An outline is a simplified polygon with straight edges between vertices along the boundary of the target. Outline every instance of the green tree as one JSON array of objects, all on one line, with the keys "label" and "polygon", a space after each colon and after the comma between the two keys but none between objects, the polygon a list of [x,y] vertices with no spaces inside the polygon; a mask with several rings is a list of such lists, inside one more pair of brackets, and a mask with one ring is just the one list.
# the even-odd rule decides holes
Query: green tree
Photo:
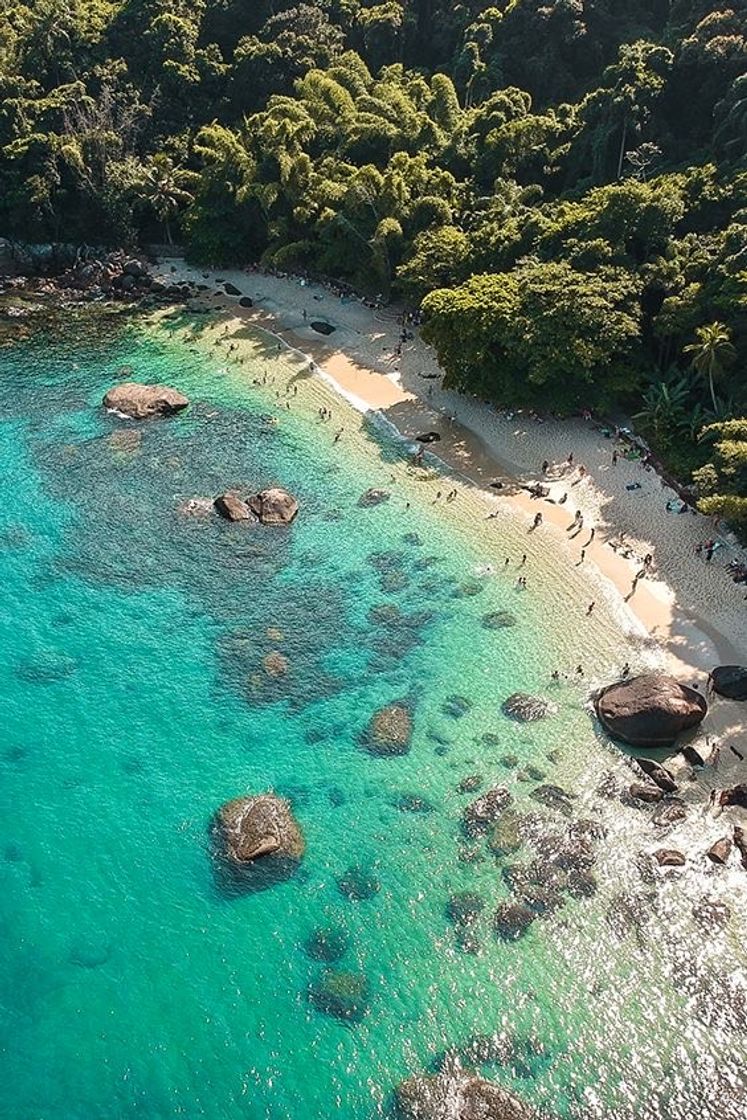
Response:
[{"label": "green tree", "polygon": [[704,513],[723,517],[743,527],[747,526],[747,418],[737,418],[724,422],[708,425],[701,434],[701,440],[713,443],[713,460],[693,474],[700,496],[698,506]]},{"label": "green tree", "polygon": [[715,383],[725,369],[735,361],[737,354],[732,342],[729,329],[722,322],[715,322],[696,328],[696,341],[684,347],[684,354],[692,354],[691,363],[692,367],[707,380],[714,411],[718,408],[715,391]]}]

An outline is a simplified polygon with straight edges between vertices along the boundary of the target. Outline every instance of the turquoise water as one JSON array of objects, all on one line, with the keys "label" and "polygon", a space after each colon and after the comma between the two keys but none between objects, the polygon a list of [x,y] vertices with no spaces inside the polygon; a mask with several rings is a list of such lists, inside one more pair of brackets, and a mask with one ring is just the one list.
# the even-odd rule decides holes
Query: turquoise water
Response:
[{"label": "turquoise water", "polygon": [[[0,1115],[11,1120],[202,1117],[212,1120],[350,1120],[389,1114],[396,1082],[478,1035],[506,1033],[511,1051],[481,1069],[558,1117],[742,1117],[744,1025],[704,1014],[697,998],[743,944],[744,917],[725,877],[642,878],[635,856],[654,845],[647,816],[597,795],[604,774],[630,781],[622,759],[597,737],[584,706],[590,676],[606,679],[635,651],[616,629],[605,607],[585,626],[573,575],[559,582],[556,556],[542,569],[531,540],[528,595],[516,592],[516,559],[528,545],[523,525],[482,523],[478,496],[462,493],[450,511],[433,497],[451,481],[408,469],[402,446],[385,428],[334,402],[335,421],[321,424],[315,408],[329,398],[259,336],[246,338],[240,367],[210,338],[196,343],[179,327],[146,329],[89,310],[0,352],[0,575],[0,672],[4,699],[0,770]],[[460,780],[478,772],[484,789],[504,783],[540,833],[559,834],[570,820],[529,797],[540,781],[528,765],[571,794],[574,817],[603,820],[608,836],[597,844],[597,895],[567,902],[514,944],[492,933],[491,912],[509,895],[501,870],[536,854],[531,845],[504,861],[462,835]],[[215,871],[209,831],[212,814],[228,797],[273,788],[291,799],[308,846],[297,877],[261,893],[227,895]],[[302,511],[291,529],[252,528],[182,513],[180,503],[234,486],[259,487],[278,482],[298,495]],[[303,948],[319,925],[344,930],[349,946],[339,965],[365,975],[370,998],[360,1022],[344,1022],[317,1011],[307,994],[324,969]],[[99,400],[126,365],[138,379],[173,383],[193,399],[190,411],[175,420],[134,425],[103,413]],[[377,707],[405,699],[415,714],[411,753],[383,761],[360,749],[361,736]],[[501,715],[500,702],[517,689],[549,695],[559,710],[542,723],[519,725]],[[444,911],[452,891],[476,891],[486,904],[466,953]],[[729,898],[733,918],[699,947],[691,907],[704,896]],[[381,884],[373,898],[351,902],[336,883],[350,866],[360,866]],[[643,924],[610,921],[607,910],[621,890],[642,900]],[[586,664],[585,681],[548,687],[551,669]],[[391,501],[367,510],[357,500],[372,485],[391,489]],[[517,626],[487,630],[481,618],[500,609],[515,613]],[[274,649],[288,657],[287,675],[269,677],[262,659]],[[456,717],[454,693],[470,702]]]}]

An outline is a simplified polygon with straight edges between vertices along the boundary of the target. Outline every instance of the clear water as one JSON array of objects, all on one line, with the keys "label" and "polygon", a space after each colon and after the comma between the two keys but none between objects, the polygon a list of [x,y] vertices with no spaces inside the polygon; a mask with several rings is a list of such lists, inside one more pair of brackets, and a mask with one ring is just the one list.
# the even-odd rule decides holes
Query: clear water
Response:
[{"label": "clear water", "polygon": [[[433,499],[452,482],[413,471],[392,434],[334,400],[332,423],[320,423],[317,409],[332,402],[323,383],[303,377],[266,336],[247,336],[233,362],[208,327],[140,327],[84,310],[0,350],[0,676],[3,692],[0,792],[0,1115],[9,1120],[204,1117],[214,1120],[352,1120],[389,1114],[396,1082],[477,1035],[504,1032],[515,1040],[514,1058],[482,1065],[482,1071],[560,1117],[743,1118],[744,1019],[714,1013],[714,978],[737,973],[745,929],[743,873],[688,868],[683,875],[643,882],[635,855],[681,837],[654,835],[649,817],[596,794],[605,773],[630,781],[625,762],[598,737],[584,707],[588,686],[639,653],[621,633],[597,588],[598,610],[586,621],[584,578],[511,519],[485,521],[481,496],[463,490],[451,505]],[[565,829],[569,821],[528,797],[537,782],[504,763],[510,753],[574,795],[574,816],[603,820],[609,835],[598,845],[597,896],[567,903],[516,943],[501,942],[491,931],[490,914],[508,892],[497,861],[479,841],[479,862],[464,862],[460,815],[470,797],[455,787],[469,773],[510,787],[519,810],[537,813],[550,833]],[[228,897],[213,872],[209,826],[214,809],[231,796],[272,788],[291,798],[308,845],[298,876],[263,892]],[[339,966],[365,973],[370,989],[369,1013],[355,1024],[316,1011],[307,994],[323,968],[303,951],[311,930],[323,924],[346,930],[351,945]],[[302,511],[290,530],[258,529],[180,513],[180,501],[244,484],[255,489],[276,481],[298,494]],[[164,380],[188,392],[193,407],[177,420],[134,425],[105,414],[99,401],[126,365],[142,380]],[[382,761],[360,749],[360,736],[377,707],[404,697],[416,715],[409,755]],[[450,893],[476,890],[487,904],[475,928],[479,952],[462,952],[444,910]],[[500,714],[500,702],[517,689],[551,695],[559,712],[541,723],[517,725]],[[703,941],[690,911],[703,896],[728,900],[733,917]],[[336,882],[350,865],[362,865],[382,886],[371,900],[349,901]],[[608,920],[609,903],[622,891],[644,897],[640,929]],[[481,616],[503,608],[517,613],[518,626],[488,631]],[[275,648],[290,660],[286,677],[269,678],[261,662]],[[372,485],[393,491],[388,503],[364,510],[357,498]],[[549,686],[551,668],[573,669],[582,660],[584,680]],[[517,558],[527,550],[528,594],[516,590]],[[443,710],[455,692],[472,704],[460,719]],[[402,795],[422,797],[433,811],[403,812]],[[400,609],[394,624],[369,616],[382,603]],[[698,821],[702,789],[685,792]],[[503,864],[532,858],[530,846]]]}]

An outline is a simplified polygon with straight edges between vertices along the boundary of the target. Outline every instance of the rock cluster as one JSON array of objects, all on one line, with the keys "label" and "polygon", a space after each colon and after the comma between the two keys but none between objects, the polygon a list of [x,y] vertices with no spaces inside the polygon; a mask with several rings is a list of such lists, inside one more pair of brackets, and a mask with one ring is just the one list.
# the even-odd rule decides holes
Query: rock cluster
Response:
[{"label": "rock cluster", "polygon": [[185,302],[195,296],[197,290],[194,284],[183,282],[169,283],[152,275],[148,263],[139,258],[120,250],[109,252],[78,248],[68,245],[15,246],[15,276],[3,278],[2,287],[7,290],[14,289],[61,296],[72,301],[102,299],[136,300],[146,297],[153,303]]},{"label": "rock cluster", "polygon": [[214,501],[214,507],[221,516],[230,521],[248,521],[271,525],[287,525],[293,521],[299,511],[299,504],[296,498],[285,489],[274,487],[245,498],[232,491],[219,495]]},{"label": "rock cluster", "polygon": [[384,757],[400,755],[409,752],[412,733],[412,716],[408,707],[402,702],[389,705],[379,710],[374,714],[362,739],[362,745],[369,753]]},{"label": "rock cluster", "polygon": [[463,1068],[457,1060],[447,1063],[447,1067],[437,1074],[417,1074],[400,1083],[396,1091],[398,1113],[402,1120],[531,1120],[536,1115],[530,1107],[513,1094],[496,1083]]}]

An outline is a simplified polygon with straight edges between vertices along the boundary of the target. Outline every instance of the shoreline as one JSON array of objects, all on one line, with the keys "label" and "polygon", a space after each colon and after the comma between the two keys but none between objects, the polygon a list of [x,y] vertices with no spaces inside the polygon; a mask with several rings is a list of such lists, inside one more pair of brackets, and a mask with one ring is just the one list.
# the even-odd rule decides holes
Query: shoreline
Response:
[{"label": "shoreline", "polygon": [[[578,420],[542,421],[497,413],[491,406],[440,387],[442,374],[430,349],[417,335],[406,343],[399,359],[394,351],[401,331],[395,312],[377,311],[350,297],[340,298],[320,286],[294,278],[233,270],[199,270],[177,257],[160,261],[164,278],[202,283],[200,303],[273,334],[288,348],[316,363],[315,373],[360,412],[377,411],[408,441],[423,431],[439,430],[441,441],[426,447],[447,469],[478,490],[498,509],[509,509],[529,525],[537,511],[571,563],[592,566],[617,599],[617,607],[662,649],[672,673],[703,676],[717,663],[746,661],[745,628],[739,617],[743,593],[720,567],[738,548],[729,538],[721,538],[720,564],[709,567],[694,554],[695,542],[714,533],[710,520],[699,514],[659,513],[674,494],[653,470],[620,459],[614,471],[610,463],[615,440],[604,437],[591,422]],[[681,601],[678,584],[709,592],[702,607],[719,607],[695,612]],[[622,476],[639,484],[623,511],[619,493],[610,493],[611,473],[620,489]],[[638,582],[631,597],[632,581],[647,552],[654,556],[653,575]],[[223,289],[227,282],[251,298],[254,306],[245,308]],[[524,487],[539,481],[550,488],[548,499],[533,499]],[[577,509],[584,516],[584,528],[575,540],[566,532]],[[667,548],[667,534],[660,532],[663,516],[677,532],[677,543]],[[335,327],[330,336],[318,334],[307,324],[318,319]],[[624,556],[609,545],[623,534],[632,555]],[[574,451],[574,470],[566,469],[565,456],[558,462],[558,447]],[[552,464],[544,477],[541,470],[542,454]],[[505,488],[491,491],[490,482],[502,478]]]}]

